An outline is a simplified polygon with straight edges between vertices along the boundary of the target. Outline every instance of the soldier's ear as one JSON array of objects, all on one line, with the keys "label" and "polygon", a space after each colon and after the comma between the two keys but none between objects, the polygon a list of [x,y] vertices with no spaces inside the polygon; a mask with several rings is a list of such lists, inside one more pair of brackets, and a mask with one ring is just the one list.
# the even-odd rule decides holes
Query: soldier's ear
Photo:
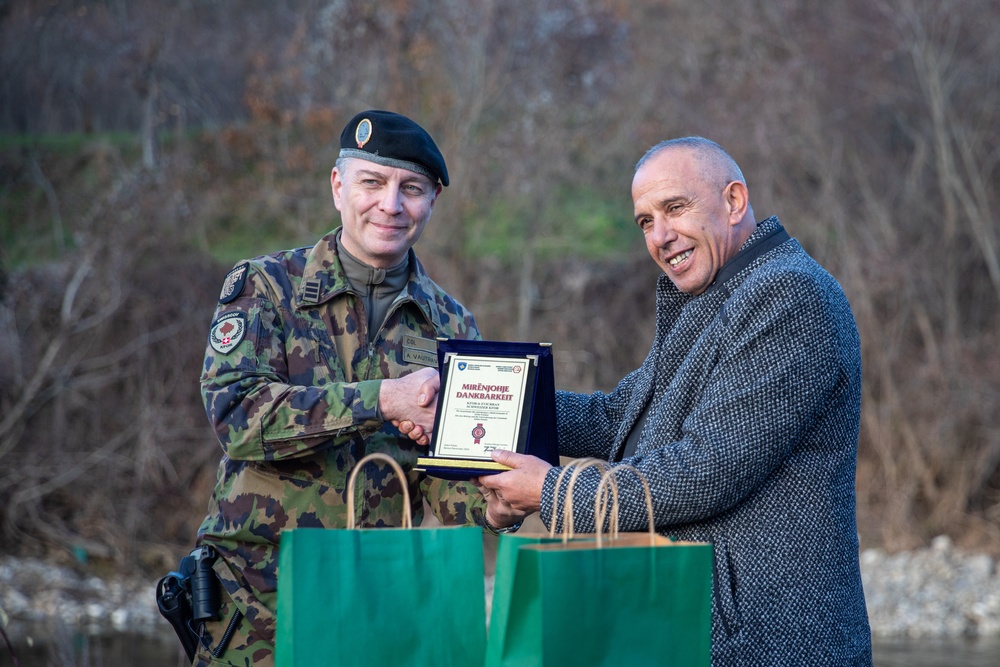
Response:
[{"label": "soldier's ear", "polygon": [[334,167],[331,172],[331,189],[335,207],[339,212],[341,209],[341,203],[342,187],[343,183],[341,175],[337,167]]}]

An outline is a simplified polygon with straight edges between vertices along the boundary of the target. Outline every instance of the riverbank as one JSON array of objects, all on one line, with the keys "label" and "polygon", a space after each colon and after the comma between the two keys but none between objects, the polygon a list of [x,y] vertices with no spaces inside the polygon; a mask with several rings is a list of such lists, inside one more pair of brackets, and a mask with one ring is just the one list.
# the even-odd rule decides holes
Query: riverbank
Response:
[{"label": "riverbank", "polygon": [[1000,637],[1000,576],[995,559],[990,555],[965,553],[955,548],[948,537],[934,538],[929,548],[889,555],[878,549],[863,550],[860,560],[867,605],[873,636],[886,638],[906,637],[922,638]]},{"label": "riverbank", "polygon": [[[872,631],[876,638],[941,638],[1000,637],[1000,579],[995,558],[985,554],[969,554],[956,549],[947,537],[938,537],[929,548],[890,555],[874,548],[862,552],[860,561]],[[16,646],[48,640],[39,633],[59,634],[58,629],[72,628],[91,634],[124,633],[153,635],[173,632],[157,612],[154,597],[155,580],[136,576],[110,580],[86,574],[83,570],[27,559],[0,557],[0,623]]]}]

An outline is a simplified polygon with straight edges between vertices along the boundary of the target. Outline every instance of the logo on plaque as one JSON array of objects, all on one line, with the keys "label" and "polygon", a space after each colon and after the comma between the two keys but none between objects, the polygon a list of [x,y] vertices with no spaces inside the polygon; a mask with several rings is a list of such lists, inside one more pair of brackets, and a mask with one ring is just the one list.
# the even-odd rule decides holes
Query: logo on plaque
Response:
[{"label": "logo on plaque", "polygon": [[474,444],[480,444],[482,438],[486,437],[486,429],[484,428],[482,423],[477,423],[477,425],[472,429],[471,434],[474,439]]}]

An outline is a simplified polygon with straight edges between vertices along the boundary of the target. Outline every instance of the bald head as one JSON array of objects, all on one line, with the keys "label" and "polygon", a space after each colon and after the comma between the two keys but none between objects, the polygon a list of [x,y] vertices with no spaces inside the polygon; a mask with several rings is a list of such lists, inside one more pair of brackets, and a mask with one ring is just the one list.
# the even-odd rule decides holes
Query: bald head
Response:
[{"label": "bald head", "polygon": [[666,150],[677,149],[686,149],[690,152],[697,166],[700,176],[708,184],[715,186],[723,187],[731,182],[736,181],[746,184],[743,174],[736,162],[723,148],[713,141],[697,136],[691,136],[662,141],[649,149],[638,162],[635,168],[636,172],[653,157]]}]

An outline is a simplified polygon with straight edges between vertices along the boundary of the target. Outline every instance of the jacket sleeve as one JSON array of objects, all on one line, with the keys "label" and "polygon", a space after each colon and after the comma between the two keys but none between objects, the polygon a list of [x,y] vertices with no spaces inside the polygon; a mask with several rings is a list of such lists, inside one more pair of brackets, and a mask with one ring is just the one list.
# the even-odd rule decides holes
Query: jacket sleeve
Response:
[{"label": "jacket sleeve", "polygon": [[221,353],[209,339],[201,377],[201,391],[207,415],[227,456],[233,460],[264,461],[280,460],[311,454],[318,448],[346,444],[354,435],[368,436],[383,425],[376,414],[381,381],[340,382],[317,368],[324,361],[317,358],[309,366],[311,370],[290,376],[288,354],[318,355],[314,346],[297,345],[287,336],[295,336],[283,324],[276,296],[255,269],[251,270],[245,295],[217,309],[210,336],[216,336],[217,325],[228,316],[243,320],[245,331],[241,340],[231,349]]},{"label": "jacket sleeve", "polygon": [[[657,530],[704,519],[726,512],[759,489],[787,458],[838,392],[844,392],[850,380],[842,362],[840,326],[821,286],[810,274],[794,273],[777,284],[756,285],[744,301],[747,306],[732,314],[720,335],[713,362],[704,368],[704,379],[699,395],[684,418],[680,440],[673,440],[669,434],[657,433],[655,405],[636,455],[622,461],[638,468],[651,486]],[[641,485],[632,475],[620,475],[621,530],[643,530],[647,523]],[[576,529],[585,532],[595,530],[593,502],[601,471],[589,468],[581,474],[575,490],[584,499],[575,515]],[[542,496],[544,521],[550,521],[557,468],[546,477]]]}]

